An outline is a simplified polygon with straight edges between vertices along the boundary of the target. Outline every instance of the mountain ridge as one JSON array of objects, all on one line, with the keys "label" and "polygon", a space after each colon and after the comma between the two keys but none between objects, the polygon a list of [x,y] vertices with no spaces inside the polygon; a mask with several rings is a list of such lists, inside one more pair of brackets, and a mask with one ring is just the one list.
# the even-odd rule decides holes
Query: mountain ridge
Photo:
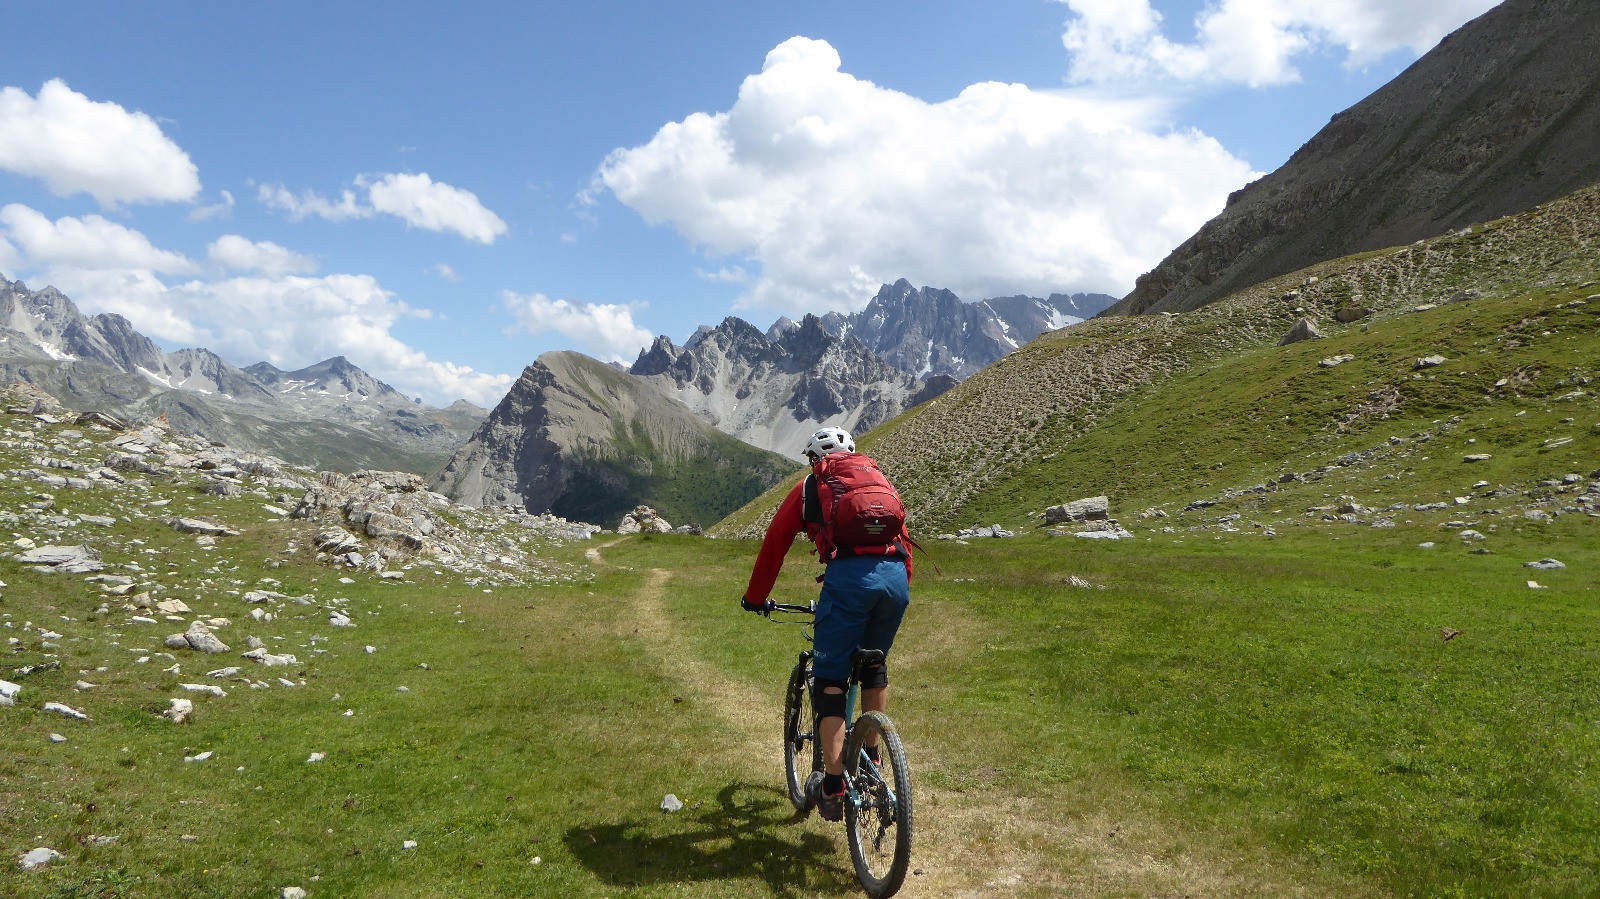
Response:
[{"label": "mountain ridge", "polygon": [[1404,244],[1524,210],[1600,180],[1600,69],[1593,65],[1593,47],[1600,42],[1600,20],[1587,0],[1507,0],[1451,34],[1385,86],[1336,116],[1278,169],[1232,194],[1225,209],[1137,281],[1135,289],[1103,314],[1118,315],[1190,310],[1252,285],[1325,260]]}]

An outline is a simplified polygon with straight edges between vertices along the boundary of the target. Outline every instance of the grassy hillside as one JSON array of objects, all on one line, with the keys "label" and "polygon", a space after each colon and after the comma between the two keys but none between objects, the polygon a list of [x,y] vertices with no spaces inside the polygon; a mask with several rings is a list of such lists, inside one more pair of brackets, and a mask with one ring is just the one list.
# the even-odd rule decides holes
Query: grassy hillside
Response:
[{"label": "grassy hillside", "polygon": [[[1235,500],[1235,492],[1272,481],[1270,503],[1256,493],[1217,512],[1260,511],[1281,526],[1341,495],[1421,505],[1461,495],[1480,479],[1522,490],[1521,509],[1542,480],[1593,470],[1600,445],[1591,379],[1600,369],[1600,300],[1588,299],[1600,293],[1600,189],[1591,189],[1529,212],[1417,245],[1330,262],[1182,315],[1100,319],[1045,335],[946,394],[866,434],[861,442],[894,477],[922,534],[988,523],[1025,527],[1046,507],[1083,496],[1107,494],[1125,525],[1147,508],[1173,514],[1195,500]],[[779,497],[773,490],[718,526],[728,535],[756,533]],[[1278,342],[1302,316],[1311,319],[1329,338],[1278,347]],[[1335,316],[1355,307],[1373,314],[1344,325]],[[1491,461],[1467,468],[1464,455],[1490,453]],[[1443,355],[1444,364],[1419,370],[1418,358]],[[1319,362],[1347,354],[1354,358],[1329,368]]]},{"label": "grassy hillside", "polygon": [[[589,410],[603,410],[603,415],[577,416],[565,428],[579,439],[570,440],[570,480],[550,509],[563,517],[612,525],[640,502],[651,506],[673,524],[711,525],[764,489],[786,466],[786,460],[720,432],[698,420],[678,403],[659,397],[626,373],[576,353],[544,356],[564,375],[566,386],[587,400]],[[609,439],[595,439],[603,430]]]}]

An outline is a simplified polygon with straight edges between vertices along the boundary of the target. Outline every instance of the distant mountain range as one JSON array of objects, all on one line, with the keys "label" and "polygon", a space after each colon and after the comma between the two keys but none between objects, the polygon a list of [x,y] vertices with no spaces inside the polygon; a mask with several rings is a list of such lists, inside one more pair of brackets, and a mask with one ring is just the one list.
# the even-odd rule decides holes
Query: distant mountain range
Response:
[{"label": "distant mountain range", "polygon": [[1111,315],[1191,310],[1260,282],[1331,258],[1409,243],[1536,206],[1600,180],[1600,16],[1595,0],[1507,0],[1447,37],[1393,81],[1334,118],[1279,169],[1234,193],[1224,210],[1137,282],[1135,289],[1109,310]]},{"label": "distant mountain range", "polygon": [[[1103,294],[1053,294],[1047,299],[1015,296],[965,302],[950,290],[925,287],[917,289],[904,279],[882,287],[865,308],[848,316],[832,313],[821,318],[823,328],[838,338],[853,337],[893,366],[922,378],[945,375],[961,381],[1050,330],[1058,329],[1091,318],[1113,304],[1117,298]],[[786,319],[781,319],[773,330],[791,326]]]},{"label": "distant mountain range", "polygon": [[825,424],[862,433],[953,387],[959,380],[1048,330],[1077,322],[1115,300],[1105,295],[1056,296],[1045,301],[1021,296],[966,304],[948,290],[915,289],[904,280],[884,287],[865,309],[852,315],[806,316],[799,322],[782,318],[764,333],[737,316],[700,329],[681,347],[662,335],[624,372],[572,353],[545,353],[525,374],[435,480],[435,489],[470,505],[505,504],[608,523],[640,502],[655,504],[669,518],[708,524],[800,466],[799,453],[809,434]]},{"label": "distant mountain range", "polygon": [[484,417],[487,411],[461,401],[441,410],[407,398],[339,356],[295,372],[284,372],[265,362],[240,370],[205,348],[165,352],[118,314],[83,315],[72,301],[51,286],[34,292],[23,283],[0,279],[0,378],[34,384],[71,407],[104,411],[139,419],[165,418],[175,429],[239,447],[261,450],[292,462],[337,470],[368,468],[428,471],[438,467]]},{"label": "distant mountain range", "polygon": [[967,303],[948,290],[913,286],[902,280],[883,287],[864,309],[849,315],[805,316],[801,323],[782,317],[763,333],[742,319],[731,316],[715,327],[703,326],[681,348],[661,335],[628,370],[689,407],[714,426],[747,442],[791,456],[814,429],[832,425],[861,433],[938,394],[1045,332],[1085,320],[1116,300],[1105,294],[1054,295],[1047,300],[1018,296]]}]

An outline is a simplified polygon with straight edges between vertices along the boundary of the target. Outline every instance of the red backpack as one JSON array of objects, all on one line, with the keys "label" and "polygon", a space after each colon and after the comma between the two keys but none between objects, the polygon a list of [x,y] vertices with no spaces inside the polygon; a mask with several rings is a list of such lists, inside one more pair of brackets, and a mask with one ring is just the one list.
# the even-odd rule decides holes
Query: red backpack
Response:
[{"label": "red backpack", "polygon": [[904,533],[905,509],[899,495],[871,458],[858,453],[834,452],[825,456],[816,464],[813,475],[806,483],[804,519],[822,526],[814,530],[820,559],[826,563],[839,555],[887,555],[904,550],[901,538]]}]

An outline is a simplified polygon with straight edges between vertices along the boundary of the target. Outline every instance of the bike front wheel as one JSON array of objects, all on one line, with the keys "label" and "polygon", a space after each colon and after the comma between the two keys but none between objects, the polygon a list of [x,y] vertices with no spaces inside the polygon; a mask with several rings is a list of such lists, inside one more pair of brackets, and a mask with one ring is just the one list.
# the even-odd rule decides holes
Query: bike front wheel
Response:
[{"label": "bike front wheel", "polygon": [[[852,860],[859,880],[870,897],[891,897],[901,886],[908,869],[913,833],[913,813],[910,775],[902,743],[891,721],[880,712],[867,712],[858,719],[852,728],[845,749],[845,768],[848,785],[845,818]],[[865,755],[865,747],[874,742],[878,745],[880,760],[876,765]]]},{"label": "bike front wheel", "polygon": [[821,767],[820,748],[815,732],[816,720],[811,700],[809,664],[802,660],[794,667],[786,687],[784,717],[784,756],[789,797],[796,810],[803,814],[810,810],[811,802],[805,788],[807,779],[812,771]]}]

